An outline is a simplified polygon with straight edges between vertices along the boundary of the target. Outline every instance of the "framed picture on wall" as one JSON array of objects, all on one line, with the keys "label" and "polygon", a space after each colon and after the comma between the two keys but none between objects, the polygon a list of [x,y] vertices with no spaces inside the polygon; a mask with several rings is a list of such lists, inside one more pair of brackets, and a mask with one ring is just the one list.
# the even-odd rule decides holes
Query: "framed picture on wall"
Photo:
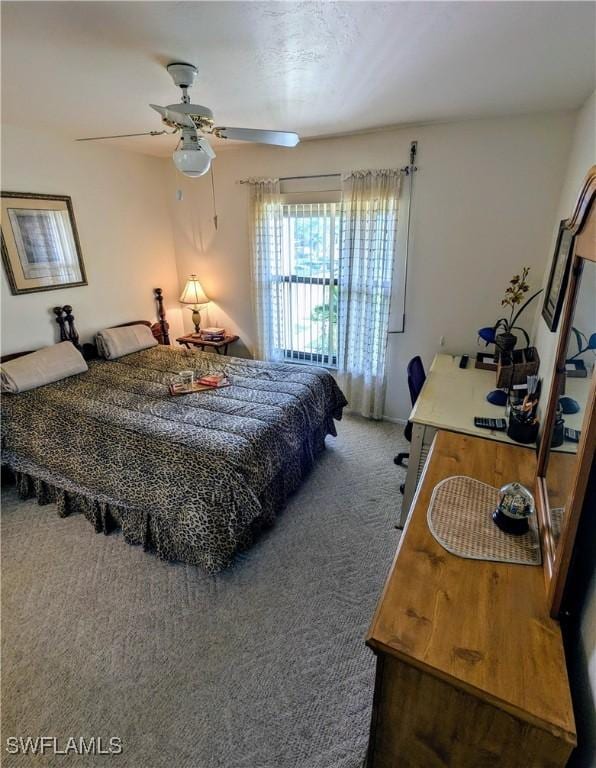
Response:
[{"label": "framed picture on wall", "polygon": [[48,195],[2,191],[0,195],[1,201],[1,242],[2,258],[12,294],[28,293],[84,285],[88,285],[70,196]]},{"label": "framed picture on wall", "polygon": [[562,307],[569,276],[574,239],[572,232],[567,228],[565,219],[560,224],[552,263],[542,311],[542,315],[550,331],[556,331]]}]

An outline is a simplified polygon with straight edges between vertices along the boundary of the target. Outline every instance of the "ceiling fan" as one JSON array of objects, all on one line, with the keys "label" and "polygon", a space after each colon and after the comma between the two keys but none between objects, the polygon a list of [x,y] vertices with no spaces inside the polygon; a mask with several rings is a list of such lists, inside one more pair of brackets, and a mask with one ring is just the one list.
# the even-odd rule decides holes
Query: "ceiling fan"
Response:
[{"label": "ceiling fan", "polygon": [[181,142],[172,155],[176,167],[184,174],[191,177],[203,176],[209,169],[212,161],[216,155],[206,138],[202,134],[213,135],[221,139],[241,140],[294,148],[300,141],[298,134],[290,132],[214,126],[213,114],[211,110],[204,106],[191,103],[188,91],[192,86],[199,70],[192,64],[173,62],[166,67],[176,86],[181,87],[182,95],[181,103],[168,105],[164,107],[152,104],[148,105],[161,115],[162,121],[170,130],[153,130],[148,132],[81,138],[76,141],[90,141],[148,135],[181,134]]}]

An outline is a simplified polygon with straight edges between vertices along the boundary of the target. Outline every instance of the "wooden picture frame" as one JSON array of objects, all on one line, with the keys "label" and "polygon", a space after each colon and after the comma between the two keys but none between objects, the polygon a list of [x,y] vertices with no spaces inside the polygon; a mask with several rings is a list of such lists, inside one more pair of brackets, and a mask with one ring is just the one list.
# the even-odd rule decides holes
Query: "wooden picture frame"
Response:
[{"label": "wooden picture frame", "polygon": [[87,279],[71,200],[70,196],[1,191],[0,195],[1,201],[1,248],[3,261],[11,291],[14,295],[87,285]]},{"label": "wooden picture frame", "polygon": [[542,315],[550,331],[555,331],[558,325],[568,282],[575,235],[567,225],[567,219],[560,222],[557,238],[542,310]]},{"label": "wooden picture frame", "polygon": [[558,538],[554,535],[546,476],[551,450],[551,438],[559,396],[562,390],[562,379],[565,374],[565,364],[568,340],[574,314],[583,267],[586,262],[596,262],[596,164],[588,172],[577,200],[572,216],[564,222],[566,227],[574,236],[569,284],[564,295],[564,309],[553,369],[553,376],[544,421],[544,431],[539,447],[536,480],[536,496],[545,583],[552,618],[558,618],[562,610],[568,573],[572,562],[577,533],[590,473],[595,456],[596,440],[596,375],[593,375],[586,401],[580,439],[577,449],[577,466],[572,473],[566,511]]}]

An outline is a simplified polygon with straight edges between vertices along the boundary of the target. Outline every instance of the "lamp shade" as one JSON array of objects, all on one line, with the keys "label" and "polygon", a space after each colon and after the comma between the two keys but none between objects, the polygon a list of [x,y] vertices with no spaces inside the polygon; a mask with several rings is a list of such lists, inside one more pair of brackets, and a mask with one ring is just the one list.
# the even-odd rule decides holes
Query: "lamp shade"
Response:
[{"label": "lamp shade", "polygon": [[206,295],[200,283],[195,274],[192,274],[187,281],[186,285],[180,298],[181,303],[193,305],[202,305],[210,302],[210,299]]}]

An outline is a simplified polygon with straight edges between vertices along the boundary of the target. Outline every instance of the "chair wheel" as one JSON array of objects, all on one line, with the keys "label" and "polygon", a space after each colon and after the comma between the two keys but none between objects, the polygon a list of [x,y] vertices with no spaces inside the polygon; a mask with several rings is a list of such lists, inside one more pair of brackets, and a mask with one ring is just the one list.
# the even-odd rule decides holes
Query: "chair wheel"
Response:
[{"label": "chair wheel", "polygon": [[407,452],[402,452],[397,454],[394,458],[394,463],[399,466],[403,466],[403,461],[408,458],[409,458],[409,453]]}]

